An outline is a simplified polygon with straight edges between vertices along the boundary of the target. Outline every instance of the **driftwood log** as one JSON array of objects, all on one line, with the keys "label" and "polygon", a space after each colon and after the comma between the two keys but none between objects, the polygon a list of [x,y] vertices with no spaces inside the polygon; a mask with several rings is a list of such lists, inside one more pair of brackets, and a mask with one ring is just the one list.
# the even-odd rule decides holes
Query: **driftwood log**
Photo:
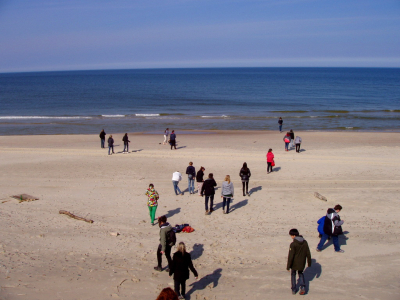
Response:
[{"label": "driftwood log", "polygon": [[315,192],[314,195],[316,198],[321,199],[319,200],[327,201],[327,198],[324,196],[323,196],[317,192]]},{"label": "driftwood log", "polygon": [[64,214],[69,216],[70,217],[75,219],[84,221],[89,223],[93,223],[94,221],[92,220],[77,216],[69,212],[64,210],[60,210],[59,213],[60,214]]},{"label": "driftwood log", "polygon": [[32,196],[27,194],[18,194],[20,195],[16,195],[10,196],[13,198],[19,200],[19,203],[24,202],[28,202],[38,200],[40,199],[37,197]]}]

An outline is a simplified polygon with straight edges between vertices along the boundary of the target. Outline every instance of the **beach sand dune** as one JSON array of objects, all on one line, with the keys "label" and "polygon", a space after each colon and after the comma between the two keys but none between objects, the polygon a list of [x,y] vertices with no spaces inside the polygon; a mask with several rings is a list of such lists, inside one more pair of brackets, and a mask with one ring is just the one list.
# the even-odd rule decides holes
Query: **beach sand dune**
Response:
[{"label": "beach sand dune", "polygon": [[[286,299],[291,298],[290,275],[286,270],[287,255],[291,239],[287,232],[296,227],[310,244],[313,265],[304,272],[309,292],[305,297],[311,299],[399,299],[400,237],[399,214],[400,168],[400,137],[399,133],[295,132],[303,138],[302,153],[285,152],[281,134],[277,132],[217,131],[203,134],[178,134],[178,151],[161,144],[163,137],[156,135],[130,134],[130,150],[137,151],[123,155],[122,133],[113,135],[116,142],[115,155],[107,156],[107,149],[101,149],[98,135],[42,136],[0,136],[1,171],[0,192],[0,226],[2,230],[0,245],[0,299],[155,299],[162,288],[174,285],[167,273],[154,271],[159,234],[158,226],[151,227],[144,193],[150,182],[161,195],[156,216],[167,215],[171,225],[189,223],[195,230],[192,234],[179,233],[177,239],[185,242],[199,274],[198,283],[192,277],[187,281],[188,299]],[[187,190],[185,169],[191,160],[198,171],[200,166],[213,173],[219,187],[227,174],[231,175],[236,190],[230,214],[223,215],[219,188],[216,192],[214,212],[209,216],[204,215],[204,198],[194,195],[175,196],[171,181],[173,171],[180,171],[183,175],[180,190]],[[336,204],[341,204],[345,235],[339,236],[344,254],[335,253],[331,243],[319,254],[315,250],[318,241],[317,220]],[[251,196],[242,196],[239,171],[245,160],[252,172],[250,183]],[[267,175],[265,155],[270,147],[274,150],[276,165],[275,172]],[[23,193],[37,196],[41,200],[20,203],[8,196]],[[95,221],[91,224],[59,214],[59,210],[65,210]],[[327,202],[314,198],[314,191],[327,197]]]}]

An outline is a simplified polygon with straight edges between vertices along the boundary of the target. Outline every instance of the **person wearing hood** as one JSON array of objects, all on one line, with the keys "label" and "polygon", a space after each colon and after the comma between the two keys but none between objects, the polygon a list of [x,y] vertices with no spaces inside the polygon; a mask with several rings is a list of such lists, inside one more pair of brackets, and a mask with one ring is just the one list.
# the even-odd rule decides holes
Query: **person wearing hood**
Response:
[{"label": "person wearing hood", "polygon": [[[202,196],[205,195],[205,214],[208,215],[215,210],[213,208],[213,204],[215,192],[215,188],[213,187],[217,186],[217,184],[213,177],[213,173],[209,173],[208,178],[204,182],[202,186],[201,193]],[[208,208],[208,200],[210,200],[210,211]]]},{"label": "person wearing hood", "polygon": [[324,221],[323,232],[321,239],[316,249],[317,253],[321,251],[326,241],[330,237],[332,237],[335,252],[339,253],[343,253],[345,251],[340,249],[339,239],[338,236],[343,233],[342,228],[343,222],[338,214],[342,209],[342,205],[337,205],[333,208],[328,208],[326,217]]},{"label": "person wearing hood", "polygon": [[247,166],[247,163],[245,162],[244,161],[243,166],[240,170],[239,175],[242,181],[242,184],[243,196],[246,196],[246,193],[249,197],[250,195],[248,191],[249,180],[251,176],[251,174],[250,170]]},{"label": "person wearing hood", "polygon": [[189,279],[189,268],[193,273],[197,281],[198,277],[198,274],[196,270],[193,265],[190,253],[186,252],[186,248],[184,243],[180,242],[177,248],[177,252],[174,253],[171,266],[169,272],[170,278],[174,273],[174,289],[178,296],[178,299],[185,299],[186,285],[186,280]]},{"label": "person wearing hood", "polygon": [[305,283],[303,271],[307,260],[308,267],[311,267],[311,255],[309,247],[307,241],[300,235],[298,229],[290,229],[289,234],[294,241],[290,244],[289,254],[288,252],[287,270],[290,271],[291,269],[291,287],[293,296],[297,292],[296,285],[296,272],[298,272],[299,277],[300,291],[300,295],[304,295],[306,291],[305,290]]},{"label": "person wearing hood", "polygon": [[149,212],[151,220],[151,224],[154,225],[154,221],[157,208],[158,204],[159,195],[157,191],[154,189],[154,185],[152,184],[150,184],[148,190],[147,188],[146,194],[148,197],[148,204]]},{"label": "person wearing hood", "polygon": [[[234,188],[233,184],[230,179],[230,175],[226,175],[225,177],[225,181],[222,183],[221,192],[221,197],[223,198],[223,202],[222,209],[224,214],[228,214],[229,212],[229,207],[232,196],[233,198],[234,192]],[[227,208],[225,212],[225,204]]]},{"label": "person wearing hood", "polygon": [[99,135],[99,136],[101,140],[101,148],[106,148],[104,147],[105,143],[105,140],[106,134],[103,128],[101,132]]},{"label": "person wearing hood", "polygon": [[167,222],[167,217],[164,215],[158,218],[158,220],[160,229],[160,242],[159,246],[157,250],[157,257],[158,265],[153,268],[157,271],[161,272],[162,270],[162,254],[165,254],[166,257],[168,262],[168,266],[166,270],[166,271],[170,272],[169,268],[172,264],[171,255],[170,257],[171,249],[172,245],[168,243],[168,238],[167,236],[172,229],[171,225]]}]

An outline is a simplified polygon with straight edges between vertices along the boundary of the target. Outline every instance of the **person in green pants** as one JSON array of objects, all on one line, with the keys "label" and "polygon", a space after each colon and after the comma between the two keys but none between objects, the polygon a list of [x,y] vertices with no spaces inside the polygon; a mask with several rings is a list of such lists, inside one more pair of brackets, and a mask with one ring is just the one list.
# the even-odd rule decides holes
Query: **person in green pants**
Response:
[{"label": "person in green pants", "polygon": [[158,204],[159,195],[157,191],[154,189],[154,185],[152,184],[150,184],[148,190],[147,188],[146,194],[148,197],[148,205],[151,222],[152,226],[154,225],[154,221],[157,208]]}]

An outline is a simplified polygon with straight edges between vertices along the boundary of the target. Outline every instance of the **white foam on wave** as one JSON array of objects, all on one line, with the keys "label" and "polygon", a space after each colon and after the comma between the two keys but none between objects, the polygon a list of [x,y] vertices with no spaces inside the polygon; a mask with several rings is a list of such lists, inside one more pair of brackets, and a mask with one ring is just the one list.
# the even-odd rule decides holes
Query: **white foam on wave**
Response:
[{"label": "white foam on wave", "polygon": [[102,117],[110,118],[125,117],[125,115],[120,115],[116,114],[118,115],[102,115]]},{"label": "white foam on wave", "polygon": [[161,115],[159,114],[135,114],[135,116],[146,117],[156,117]]},{"label": "white foam on wave", "polygon": [[223,115],[219,116],[200,116],[203,118],[226,118],[230,117],[226,115]]},{"label": "white foam on wave", "polygon": [[7,119],[91,119],[91,117],[85,116],[68,116],[70,117],[62,116],[0,116],[0,119],[6,120]]},{"label": "white foam on wave", "polygon": [[353,129],[355,127],[344,127],[347,129]]}]

